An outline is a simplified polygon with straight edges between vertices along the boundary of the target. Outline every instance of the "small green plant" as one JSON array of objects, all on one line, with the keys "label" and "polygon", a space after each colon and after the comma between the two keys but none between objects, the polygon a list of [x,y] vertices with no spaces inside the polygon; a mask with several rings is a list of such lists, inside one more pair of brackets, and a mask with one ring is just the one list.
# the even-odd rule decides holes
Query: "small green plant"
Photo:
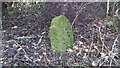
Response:
[{"label": "small green plant", "polygon": [[113,22],[111,21],[103,23],[106,24],[104,25],[111,27],[109,26],[113,26]]},{"label": "small green plant", "polygon": [[49,33],[51,44],[52,50],[56,53],[61,54],[67,50],[67,48],[71,48],[73,45],[73,40],[74,42],[73,35],[73,34],[71,26],[68,20],[65,16],[61,15],[59,16],[52,19],[54,20],[52,20],[50,28]]}]

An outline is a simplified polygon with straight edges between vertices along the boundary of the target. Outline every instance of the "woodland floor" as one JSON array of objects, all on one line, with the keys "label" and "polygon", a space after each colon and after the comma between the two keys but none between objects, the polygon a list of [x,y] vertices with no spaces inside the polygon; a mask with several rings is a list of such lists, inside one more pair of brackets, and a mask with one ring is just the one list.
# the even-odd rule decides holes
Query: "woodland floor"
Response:
[{"label": "woodland floor", "polygon": [[120,50],[120,46],[116,46],[118,45],[116,40],[119,35],[119,34],[115,29],[113,26],[106,26],[104,23],[105,20],[109,21],[111,20],[112,22],[111,18],[106,19],[106,3],[45,3],[47,4],[41,6],[40,8],[36,10],[32,8],[28,7],[29,8],[15,8],[9,11],[10,12],[4,11],[3,12],[2,18],[3,36],[3,59],[2,63],[4,66],[13,65],[61,65],[60,63],[59,56],[55,54],[52,52],[49,38],[48,34],[51,21],[55,16],[64,15],[68,18],[71,24],[73,24],[72,28],[74,33],[74,46],[78,47],[80,51],[75,51],[72,53],[63,55],[62,57],[64,64],[65,65],[69,66],[74,65],[80,66],[105,65],[117,65],[117,67],[120,63],[120,56],[119,52]]}]

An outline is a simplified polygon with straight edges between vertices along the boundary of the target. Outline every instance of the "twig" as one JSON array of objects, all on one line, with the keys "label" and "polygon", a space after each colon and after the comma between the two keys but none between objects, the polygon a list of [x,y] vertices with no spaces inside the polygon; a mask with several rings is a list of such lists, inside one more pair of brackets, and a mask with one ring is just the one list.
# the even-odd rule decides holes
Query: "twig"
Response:
[{"label": "twig", "polygon": [[35,38],[35,37],[24,36],[15,38],[16,39],[26,39]]},{"label": "twig", "polygon": [[111,67],[113,60],[118,67],[119,63],[115,60],[114,56],[116,56],[112,54],[114,53],[111,53],[109,57],[111,58],[110,61],[110,65]]},{"label": "twig", "polygon": [[[81,7],[80,7],[81,9],[78,11],[78,14],[76,16],[73,21],[71,27],[73,27],[73,26],[79,15],[82,10],[82,9],[86,8],[88,4],[88,5],[92,3],[88,3],[83,5],[83,2],[82,4]],[[83,6],[82,5],[83,5]]]},{"label": "twig", "polygon": [[[99,66],[103,65],[106,61],[105,59],[100,65],[99,63]],[[103,59],[104,59],[104,58],[103,57]]]},{"label": "twig", "polygon": [[59,58],[61,66],[63,65],[62,54],[60,52],[60,57]]},{"label": "twig", "polygon": [[118,41],[118,39],[120,35],[120,34],[119,34],[114,41],[114,43],[113,43],[111,52],[113,52],[115,46],[117,41]]},{"label": "twig", "polygon": [[[98,59],[98,64],[101,60],[106,59],[101,63],[100,64],[99,66],[101,66],[106,60],[107,62],[109,57],[110,59],[111,57],[110,62],[110,66],[111,66],[113,61],[114,61],[116,65],[120,65],[119,64],[114,58],[115,55],[112,54],[114,54],[113,50],[114,51],[116,43],[117,42],[120,35],[120,34],[119,34],[114,41],[112,48],[111,52],[110,50],[108,54],[108,58],[107,58],[103,57],[99,60]],[[107,57],[107,56],[106,55],[106,57]]]},{"label": "twig", "polygon": [[[101,36],[101,30],[100,32],[101,28],[102,27],[99,27],[99,31],[100,39],[103,45],[104,45],[103,38]],[[103,49],[104,47],[102,45],[102,52],[103,54]]]},{"label": "twig", "polygon": [[112,50],[111,51],[113,52],[115,46],[117,41],[118,41],[118,39],[120,35],[120,34],[119,34],[114,41],[113,45],[112,46]]},{"label": "twig", "polygon": [[112,59],[118,67],[119,63],[113,58]]},{"label": "twig", "polygon": [[[95,31],[94,33],[94,29],[92,29],[92,40],[90,46],[87,57],[88,57],[90,52],[93,45],[93,40],[95,39],[93,39]],[[93,23],[94,23],[98,20],[96,18],[96,21],[95,19]]]},{"label": "twig", "polygon": [[118,8],[115,13],[120,20],[120,17],[118,13],[118,12],[120,9],[120,8]]},{"label": "twig", "polygon": [[26,51],[21,47],[23,46],[21,46],[14,40],[13,40],[15,43],[17,45],[22,49],[25,54],[25,56],[24,54],[25,58],[32,62],[32,60],[28,57]]},{"label": "twig", "polygon": [[[92,41],[90,45],[90,46],[87,57],[88,57],[91,51],[91,49],[93,45],[93,40],[94,32],[92,35]],[[93,31],[94,31],[94,30],[93,29]]]},{"label": "twig", "polygon": [[98,63],[100,67],[102,63],[100,62],[105,58],[103,57],[101,58],[97,61],[97,65]]},{"label": "twig", "polygon": [[111,58],[110,60],[110,66],[111,66],[113,61],[112,60]]},{"label": "twig", "polygon": [[38,45],[41,43],[43,36],[41,36],[37,44]]},{"label": "twig", "polygon": [[112,50],[110,51],[108,55],[113,59],[109,59],[111,60],[110,63],[110,67],[112,63],[112,60],[114,60],[116,65],[118,65],[118,64],[114,58],[115,54],[114,56],[115,53],[114,53],[116,42],[117,42],[120,35],[120,34],[119,34],[114,41],[113,45],[112,46]]},{"label": "twig", "polygon": [[[45,50],[44,48],[45,52],[43,55],[45,56],[45,60],[46,61],[50,63],[50,61],[47,57],[47,49],[45,45],[44,46]],[[48,64],[45,62],[46,65]]]},{"label": "twig", "polygon": [[115,8],[116,2],[114,2],[112,8],[112,16],[114,19],[115,12]]},{"label": "twig", "polygon": [[102,39],[101,32],[101,27],[99,27],[99,31],[100,39],[103,45],[102,46],[102,53],[104,49],[104,46],[109,52],[109,50],[105,45],[104,40],[103,42],[104,36]]},{"label": "twig", "polygon": [[109,10],[109,0],[107,0],[107,16],[108,18]]}]

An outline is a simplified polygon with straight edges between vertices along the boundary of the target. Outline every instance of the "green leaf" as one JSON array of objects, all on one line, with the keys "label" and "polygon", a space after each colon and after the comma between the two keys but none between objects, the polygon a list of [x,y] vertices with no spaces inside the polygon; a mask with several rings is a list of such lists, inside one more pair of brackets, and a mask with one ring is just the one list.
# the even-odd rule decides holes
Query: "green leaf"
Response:
[{"label": "green leaf", "polygon": [[71,48],[73,45],[73,40],[74,42],[73,38],[73,34],[72,29],[70,23],[66,17],[62,15],[58,16],[54,18],[53,19],[51,23],[51,24],[50,28],[49,33],[51,44],[52,50],[57,53],[62,53],[68,49],[66,48]]},{"label": "green leaf", "polygon": [[106,24],[104,25],[111,27],[109,26],[113,26],[113,22],[111,21],[103,23]]}]

